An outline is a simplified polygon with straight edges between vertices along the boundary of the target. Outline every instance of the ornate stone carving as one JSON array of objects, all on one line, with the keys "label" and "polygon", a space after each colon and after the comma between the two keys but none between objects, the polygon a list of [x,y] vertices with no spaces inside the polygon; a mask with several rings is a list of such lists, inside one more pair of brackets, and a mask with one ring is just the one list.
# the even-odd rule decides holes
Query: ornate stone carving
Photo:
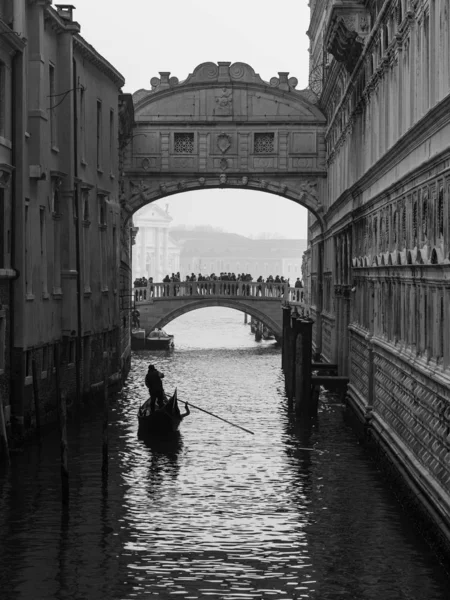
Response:
[{"label": "ornate stone carving", "polygon": [[227,175],[225,174],[221,174],[219,177],[219,181],[221,185],[225,185],[227,181]]},{"label": "ornate stone carving", "polygon": [[232,113],[232,89],[224,87],[216,95],[216,105],[215,114],[218,116],[230,116]]},{"label": "ornate stone carving", "polygon": [[217,145],[220,150],[223,154],[227,152],[231,146],[231,136],[223,132],[217,136]]},{"label": "ornate stone carving", "polygon": [[144,199],[146,194],[150,189],[151,188],[147,185],[141,180],[142,181],[136,182],[131,181],[130,183],[132,190],[132,197],[140,196],[143,200]]},{"label": "ornate stone carving", "polygon": [[222,170],[226,170],[228,167],[228,162],[226,158],[222,158],[220,161],[220,167]]},{"label": "ornate stone carving", "polygon": [[199,177],[199,181],[198,179],[200,185],[203,185],[201,186],[205,185],[206,180],[204,179],[206,178],[202,177],[200,179]]},{"label": "ornate stone carving", "polygon": [[314,181],[307,181],[305,182],[300,184],[299,188],[301,192],[305,193],[311,196],[315,199],[317,200],[318,198],[317,183]]},{"label": "ornate stone carving", "polygon": [[242,183],[243,185],[247,185],[248,183],[248,178],[249,177],[246,176],[242,177]]}]

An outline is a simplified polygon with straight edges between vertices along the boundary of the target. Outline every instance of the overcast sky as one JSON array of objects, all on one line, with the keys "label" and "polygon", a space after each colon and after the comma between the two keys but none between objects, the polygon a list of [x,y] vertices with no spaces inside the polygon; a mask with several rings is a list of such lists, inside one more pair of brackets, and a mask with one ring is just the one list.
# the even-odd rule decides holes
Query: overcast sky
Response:
[{"label": "overcast sky", "polygon": [[[229,0],[225,1],[202,0],[75,0],[74,18],[81,24],[81,35],[124,76],[126,83],[123,91],[131,93],[141,88],[150,89],[150,79],[163,71],[169,71],[181,81],[200,63],[224,61],[249,63],[266,82],[280,71],[287,71],[299,80],[298,90],[307,87],[309,53],[306,32],[310,20],[307,0]],[[209,223],[237,233],[246,234],[275,230],[287,237],[306,238],[306,209],[278,196],[259,192],[243,191],[216,190],[208,192],[184,193],[165,200],[176,223]]]}]

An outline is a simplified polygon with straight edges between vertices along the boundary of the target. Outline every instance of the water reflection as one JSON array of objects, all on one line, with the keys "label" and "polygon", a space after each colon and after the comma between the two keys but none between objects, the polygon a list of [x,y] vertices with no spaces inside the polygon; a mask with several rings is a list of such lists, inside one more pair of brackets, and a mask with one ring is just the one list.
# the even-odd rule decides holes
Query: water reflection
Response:
[{"label": "water reflection", "polygon": [[[382,600],[445,600],[450,582],[397,505],[378,472],[343,421],[341,405],[323,394],[317,421],[298,422],[287,405],[283,389],[279,348],[272,343],[256,344],[240,317],[225,313],[219,326],[212,308],[188,315],[167,329],[177,337],[173,354],[136,354],[130,378],[120,399],[111,403],[109,487],[101,487],[101,410],[88,410],[69,428],[71,493],[69,521],[60,515],[58,436],[45,438],[41,451],[34,448],[14,457],[12,468],[0,478],[0,600],[171,598],[233,600],[283,598]],[[170,441],[137,439],[137,407],[147,398],[143,380],[149,361],[165,372],[167,392],[178,386],[179,397],[232,420],[255,432],[254,437],[193,409],[190,417],[182,422],[182,431]]]}]

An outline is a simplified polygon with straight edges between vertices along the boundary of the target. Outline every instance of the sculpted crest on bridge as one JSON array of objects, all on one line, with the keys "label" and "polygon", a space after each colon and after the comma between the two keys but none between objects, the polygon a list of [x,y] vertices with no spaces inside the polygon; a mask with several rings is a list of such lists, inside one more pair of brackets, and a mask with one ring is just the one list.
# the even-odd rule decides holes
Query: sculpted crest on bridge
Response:
[{"label": "sculpted crest on bridge", "polygon": [[220,62],[200,64],[182,83],[168,72],[162,72],[151,80],[152,90],[140,90],[134,94],[135,114],[135,128],[125,157],[126,201],[130,214],[147,204],[166,195],[194,190],[221,187],[259,190],[286,197],[308,208],[322,221],[326,171],[324,138],[326,119],[314,102],[316,96],[309,90],[296,90],[297,80],[284,71],[266,83],[248,64]]}]

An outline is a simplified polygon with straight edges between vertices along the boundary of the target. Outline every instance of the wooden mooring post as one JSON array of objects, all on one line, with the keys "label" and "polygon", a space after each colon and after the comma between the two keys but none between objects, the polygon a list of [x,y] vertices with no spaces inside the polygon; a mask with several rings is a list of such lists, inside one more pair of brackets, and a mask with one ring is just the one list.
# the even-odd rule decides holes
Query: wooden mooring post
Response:
[{"label": "wooden mooring post", "polygon": [[317,405],[311,391],[312,335],[313,320],[298,316],[297,311],[293,314],[289,305],[283,308],[283,332],[282,365],[285,376],[285,387],[289,403],[295,400],[295,408],[298,413],[314,415],[317,409]]},{"label": "wooden mooring post", "polygon": [[6,429],[6,422],[4,412],[3,399],[0,393],[0,433],[1,441],[3,448],[3,452],[4,452],[7,463],[10,464],[10,457],[8,439]]},{"label": "wooden mooring post", "polygon": [[37,367],[36,360],[32,358],[32,371],[33,387],[34,405],[35,409],[36,429],[36,433],[39,443],[41,442],[41,431],[40,412],[39,389],[37,375]]},{"label": "wooden mooring post", "polygon": [[55,367],[55,378],[56,394],[58,421],[60,437],[60,466],[62,490],[62,502],[64,506],[68,506],[69,502],[69,481],[68,458],[67,427],[67,412],[66,401],[61,392],[60,369],[60,343],[57,342],[55,352],[56,356]]},{"label": "wooden mooring post", "polygon": [[296,381],[295,382],[295,407],[297,412],[309,415],[314,415],[317,410],[317,403],[311,392],[311,383],[312,343],[312,328],[314,321],[309,318],[296,318],[296,341],[295,364]]},{"label": "wooden mooring post", "polygon": [[103,416],[102,439],[102,472],[103,484],[105,485],[107,481],[109,464],[108,463],[108,434],[109,412],[108,382],[107,370],[105,369],[104,377],[103,394]]}]

